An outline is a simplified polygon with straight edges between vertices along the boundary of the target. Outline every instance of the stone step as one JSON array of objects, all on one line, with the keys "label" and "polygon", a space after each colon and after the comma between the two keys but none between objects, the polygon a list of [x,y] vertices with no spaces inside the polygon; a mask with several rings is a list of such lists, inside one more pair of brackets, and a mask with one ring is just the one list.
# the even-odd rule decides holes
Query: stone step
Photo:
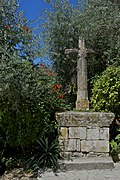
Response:
[{"label": "stone step", "polygon": [[98,170],[105,169],[112,169],[114,168],[114,164],[111,158],[112,157],[83,157],[79,158],[75,158],[71,160],[67,161],[69,160],[65,160],[60,163],[60,169],[63,170],[69,171],[76,170],[89,170],[100,169]]}]

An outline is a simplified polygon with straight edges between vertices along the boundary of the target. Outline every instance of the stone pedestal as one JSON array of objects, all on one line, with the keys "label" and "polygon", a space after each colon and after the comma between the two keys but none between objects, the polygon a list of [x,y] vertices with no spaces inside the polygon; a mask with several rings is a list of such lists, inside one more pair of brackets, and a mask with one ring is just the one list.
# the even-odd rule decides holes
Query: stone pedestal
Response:
[{"label": "stone pedestal", "polygon": [[61,152],[63,156],[69,155],[70,157],[73,156],[73,157],[78,156],[78,157],[86,155],[89,156],[95,156],[102,155],[109,156],[109,127],[112,122],[114,118],[114,114],[112,113],[89,112],[72,112],[74,111],[70,112],[56,113],[56,120],[58,121],[59,127],[59,141]]},{"label": "stone pedestal", "polygon": [[89,100],[85,99],[78,99],[76,102],[76,110],[89,110]]}]

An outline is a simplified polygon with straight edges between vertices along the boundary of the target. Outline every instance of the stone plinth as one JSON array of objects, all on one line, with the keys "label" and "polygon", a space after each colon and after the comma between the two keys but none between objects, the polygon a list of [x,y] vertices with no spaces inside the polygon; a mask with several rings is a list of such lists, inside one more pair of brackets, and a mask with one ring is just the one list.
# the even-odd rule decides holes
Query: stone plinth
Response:
[{"label": "stone plinth", "polygon": [[59,127],[59,139],[61,151],[63,155],[67,155],[68,154],[75,156],[75,155],[79,156],[86,155],[90,156],[99,155],[109,155],[109,127],[112,122],[114,118],[114,114],[112,113],[89,112],[74,112],[72,111],[70,112],[56,113],[56,120],[58,121]]},{"label": "stone plinth", "polygon": [[79,110],[89,110],[89,100],[85,99],[78,99],[76,102],[76,109]]}]

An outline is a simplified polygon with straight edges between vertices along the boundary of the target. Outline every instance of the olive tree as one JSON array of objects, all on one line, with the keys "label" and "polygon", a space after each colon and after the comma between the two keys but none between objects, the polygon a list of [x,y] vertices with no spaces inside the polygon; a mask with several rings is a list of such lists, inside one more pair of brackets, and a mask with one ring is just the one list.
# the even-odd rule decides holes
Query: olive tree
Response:
[{"label": "olive tree", "polygon": [[87,54],[88,64],[88,81],[97,74],[99,74],[103,71],[110,65],[114,63],[120,64],[119,57],[120,42],[119,33],[120,26],[119,9],[118,4],[110,1],[104,0],[96,0],[86,1],[84,9],[80,6],[80,0],[76,6],[71,5],[69,1],[61,0],[49,1],[51,4],[52,10],[47,10],[45,18],[47,19],[43,27],[43,35],[45,42],[46,48],[53,63],[53,67],[54,67],[58,75],[59,81],[60,79],[65,89],[69,86],[68,90],[71,91],[71,86],[74,90],[74,85],[76,81],[76,61],[77,57],[73,55],[69,56],[64,53],[66,48],[78,48],[78,37],[80,36],[84,37],[86,44],[86,48],[91,49],[93,53]]}]

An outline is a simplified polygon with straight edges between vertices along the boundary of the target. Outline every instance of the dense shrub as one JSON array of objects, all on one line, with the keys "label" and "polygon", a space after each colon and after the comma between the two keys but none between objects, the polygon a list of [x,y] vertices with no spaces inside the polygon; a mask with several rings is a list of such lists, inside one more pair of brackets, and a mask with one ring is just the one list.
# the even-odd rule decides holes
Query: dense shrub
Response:
[{"label": "dense shrub", "polygon": [[99,111],[111,112],[115,113],[116,117],[120,116],[120,69],[119,65],[118,67],[113,66],[109,66],[102,74],[102,75],[97,77],[93,82],[93,87],[91,101],[92,105],[94,110]]},{"label": "dense shrub", "polygon": [[38,66],[33,66],[30,62],[24,61],[17,61],[15,62],[13,61],[8,64],[4,63],[1,66],[1,72],[0,74],[1,78],[0,101],[0,126],[3,132],[5,132],[1,134],[1,138],[4,133],[4,141],[9,149],[8,152],[15,150],[15,151],[23,151],[30,150],[35,141],[44,134],[47,136],[55,136],[55,132],[57,127],[54,117],[55,112],[58,111],[63,110],[65,107],[64,95],[61,92],[61,86],[55,82],[55,78],[50,70],[46,67],[42,65]]},{"label": "dense shrub", "polygon": [[[40,36],[38,36],[37,29],[32,30],[31,23],[24,17],[23,12],[19,12],[18,5],[19,7],[19,2],[15,0],[2,0],[0,6],[1,6],[0,17],[0,41],[1,39],[0,48],[0,155],[1,155],[0,159],[3,160],[7,167],[12,165],[12,166],[22,158],[29,156],[33,152],[33,147],[37,139],[44,136],[52,139],[56,139],[57,129],[57,124],[54,117],[55,112],[58,111],[63,110],[65,106],[64,96],[61,91],[61,85],[58,84],[51,70],[44,65],[36,66],[32,63],[37,57],[42,58],[44,52],[41,48],[40,44]],[[33,27],[33,21],[32,24]]]}]

